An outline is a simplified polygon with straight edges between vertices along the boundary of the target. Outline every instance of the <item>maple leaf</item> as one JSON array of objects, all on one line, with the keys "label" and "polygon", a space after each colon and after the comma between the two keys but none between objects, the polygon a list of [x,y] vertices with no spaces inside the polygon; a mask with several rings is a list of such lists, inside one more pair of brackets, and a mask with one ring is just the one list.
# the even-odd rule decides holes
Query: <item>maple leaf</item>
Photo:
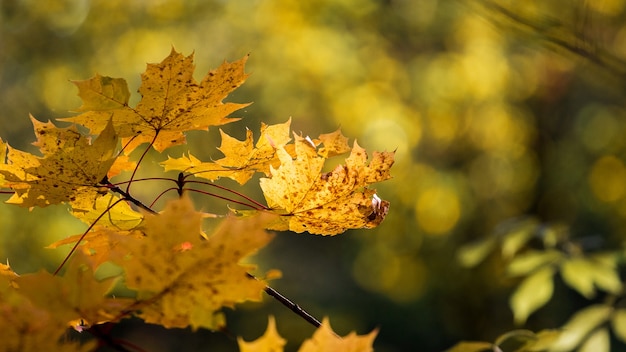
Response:
[{"label": "maple leaf", "polygon": [[[364,352],[373,351],[373,342],[377,335],[378,331],[374,330],[368,334],[360,336],[353,332],[343,337],[338,336],[331,328],[328,318],[325,317],[310,339],[305,340],[297,352],[339,351],[344,352]],[[267,329],[263,336],[253,341],[249,342],[244,341],[241,337],[238,337],[238,344],[241,352],[283,352],[286,341],[277,333],[274,317],[270,316]]]},{"label": "maple leaf", "polygon": [[368,334],[359,336],[354,332],[352,332],[346,336],[340,338],[332,329],[328,319],[326,316],[322,321],[321,325],[315,332],[311,339],[305,340],[298,351],[299,352],[335,351],[350,352],[364,352],[373,351],[373,342],[376,337],[378,332],[376,329]]},{"label": "maple leaf", "polygon": [[115,150],[118,144],[118,139],[110,122],[92,144],[90,138],[79,133],[75,127],[63,128],[58,128],[50,122],[44,123],[38,121],[31,116],[37,138],[35,144],[44,155],[40,157],[8,147],[8,164],[0,164],[0,173],[5,177],[5,185],[12,188],[15,192],[7,202],[26,207],[38,206],[43,207],[64,202],[69,202],[75,210],[91,208],[93,203],[100,195],[99,183],[107,173],[115,161]]},{"label": "maple leaf", "polygon": [[[63,338],[66,334],[67,328],[67,322],[59,319],[52,314],[44,307],[39,307],[35,305],[13,285],[12,281],[17,275],[13,273],[13,275],[0,275],[0,342],[0,351],[7,351],[35,352],[44,351],[58,351],[62,352],[91,351],[95,348],[95,341],[82,345],[75,342],[68,342]],[[40,286],[38,294],[42,295],[46,293]]]},{"label": "maple leaf", "polygon": [[119,250],[120,237],[129,236],[134,236],[138,238],[144,237],[142,233],[138,231],[111,230],[111,228],[95,225],[92,230],[85,234],[84,233],[71,236],[54,242],[46,247],[52,249],[65,245],[72,245],[79,241],[81,242],[79,248],[83,253],[89,257],[93,267],[97,268],[102,264],[112,259],[112,256],[116,255]]},{"label": "maple leaf", "polygon": [[254,341],[248,342],[244,341],[241,337],[237,338],[238,345],[241,352],[282,352],[286,342],[278,333],[276,327],[275,318],[272,316],[268,316],[268,325],[264,335]]},{"label": "maple leaf", "polygon": [[185,139],[183,132],[191,130],[205,130],[210,126],[222,125],[239,119],[227,118],[229,114],[250,104],[222,103],[224,98],[243,83],[248,75],[244,73],[244,66],[248,56],[232,63],[225,62],[217,70],[212,70],[198,83],[193,77],[194,70],[193,55],[185,56],[172,49],[170,55],[159,64],[148,64],[146,71],[142,75],[142,83],[139,89],[142,99],[134,109],[128,105],[130,95],[126,82],[122,79],[97,75],[89,80],[74,82],[78,88],[83,105],[77,110],[83,114],[63,120],[81,124],[97,134],[103,129],[109,119],[113,120],[113,126],[122,139],[128,153],[144,142],[152,142],[153,147],[160,152],[169,147],[184,143]]},{"label": "maple leaf", "polygon": [[271,125],[262,124],[260,136],[255,146],[253,142],[253,133],[247,129],[245,140],[239,141],[220,130],[222,143],[218,149],[223,153],[224,157],[213,162],[202,162],[191,154],[177,158],[171,158],[161,163],[167,171],[175,170],[190,173],[197,177],[208,179],[212,181],[222,177],[228,177],[243,185],[257,172],[261,172],[269,176],[270,164],[277,167],[280,163],[276,156],[276,148],[286,145],[291,140],[289,131],[291,118],[286,123]]},{"label": "maple leaf", "polygon": [[319,135],[319,140],[323,145],[323,147],[319,149],[318,154],[324,157],[327,158],[334,156],[343,154],[349,152],[351,149],[348,144],[348,138],[341,133],[341,129],[331,133],[323,134]]},{"label": "maple leaf", "polygon": [[[384,218],[388,210],[389,203],[380,199],[373,190],[366,188],[373,183],[383,181],[390,178],[389,170],[394,160],[394,152],[374,152],[371,162],[367,163],[367,153],[355,141],[350,155],[345,161],[345,165],[339,165],[329,173],[322,173],[326,157],[319,154],[312,140],[295,135],[295,160],[283,147],[277,150],[281,164],[277,169],[271,168],[271,178],[261,178],[260,184],[269,207],[275,210],[283,210],[279,221],[273,224],[270,228],[276,230],[289,230],[300,233],[306,231],[313,234],[334,235],[351,228],[371,228],[377,226]],[[331,147],[326,153],[330,153],[337,148]],[[331,140],[337,140],[336,136]]]},{"label": "maple leaf", "polygon": [[113,256],[113,261],[124,268],[127,288],[137,291],[137,297],[141,302],[141,312],[137,315],[147,322],[160,324],[166,327],[184,327],[216,329],[224,325],[224,317],[219,311],[222,307],[232,307],[237,303],[247,300],[260,300],[266,284],[262,281],[250,279],[247,273],[254,266],[237,264],[242,258],[268,243],[273,237],[262,229],[267,215],[245,219],[227,218],[207,240],[202,238],[201,226],[203,214],[194,210],[192,202],[186,197],[169,202],[164,211],[158,215],[146,214],[142,230],[146,237],[139,238],[128,236],[119,238],[120,256]]},{"label": "maple leaf", "polygon": [[[71,211],[73,216],[90,225],[94,224],[97,219],[97,225],[105,226],[121,230],[130,230],[139,226],[143,219],[143,214],[133,210],[129,204],[125,201],[121,201],[121,197],[107,192],[104,196],[98,197],[89,209],[80,209]],[[103,216],[100,215],[106,212]]]},{"label": "maple leaf", "polygon": [[113,318],[118,315],[122,307],[121,303],[129,303],[124,300],[116,300],[105,296],[113,286],[115,278],[110,278],[99,281],[95,280],[93,273],[92,265],[87,257],[78,251],[69,262],[64,277],[56,276],[44,271],[36,273],[23,275],[15,279],[21,293],[28,298],[37,306],[45,310],[66,324],[71,321],[81,319],[88,323],[93,323]]}]

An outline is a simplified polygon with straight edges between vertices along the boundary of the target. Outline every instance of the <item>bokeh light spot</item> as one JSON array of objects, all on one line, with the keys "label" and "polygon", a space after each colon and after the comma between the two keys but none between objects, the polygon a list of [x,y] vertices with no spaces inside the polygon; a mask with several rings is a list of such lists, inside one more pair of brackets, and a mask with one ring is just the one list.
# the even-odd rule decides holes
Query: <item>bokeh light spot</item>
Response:
[{"label": "bokeh light spot", "polygon": [[595,196],[600,200],[604,202],[614,202],[624,197],[624,194],[626,190],[626,168],[622,160],[610,155],[608,156],[604,156],[595,162],[588,177],[588,181]]},{"label": "bokeh light spot", "polygon": [[428,189],[419,195],[415,208],[417,220],[420,227],[427,233],[433,235],[440,235],[449,232],[457,223],[461,215],[460,202],[456,193],[448,187],[442,185],[438,185]]}]

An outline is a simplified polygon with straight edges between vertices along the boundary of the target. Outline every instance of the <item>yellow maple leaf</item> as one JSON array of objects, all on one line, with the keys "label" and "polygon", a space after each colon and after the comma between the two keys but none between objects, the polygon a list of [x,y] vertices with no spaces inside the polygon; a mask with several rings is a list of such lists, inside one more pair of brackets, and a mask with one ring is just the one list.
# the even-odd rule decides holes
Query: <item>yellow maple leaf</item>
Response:
[{"label": "yellow maple leaf", "polygon": [[31,117],[38,140],[33,144],[39,148],[44,156],[40,157],[8,147],[7,164],[0,164],[0,173],[5,177],[5,186],[12,188],[15,192],[7,202],[26,207],[38,206],[43,207],[64,202],[69,202],[75,210],[91,208],[93,203],[101,194],[99,183],[107,173],[115,161],[115,150],[118,145],[118,139],[110,122],[92,144],[90,138],[79,133],[75,127],[63,128],[58,128],[51,123],[42,123]]},{"label": "yellow maple leaf", "polygon": [[119,238],[120,256],[114,256],[113,261],[124,269],[127,288],[137,291],[137,297],[141,302],[141,312],[137,315],[149,323],[155,323],[168,327],[184,327],[216,329],[224,325],[224,319],[219,310],[247,300],[259,301],[266,285],[263,281],[251,279],[247,274],[254,266],[237,264],[241,259],[269,242],[273,236],[262,230],[269,214],[245,219],[227,218],[207,240],[202,238],[201,226],[203,214],[194,210],[193,205],[187,197],[169,202],[162,214],[147,214],[142,229],[145,236],[141,238],[129,236]]},{"label": "yellow maple leaf", "polygon": [[107,121],[111,118],[115,129],[122,139],[128,153],[142,143],[151,142],[155,150],[162,151],[171,146],[184,143],[185,139],[183,132],[191,130],[205,130],[210,126],[222,125],[239,119],[225,117],[231,113],[250,104],[222,103],[225,97],[244,82],[248,75],[244,73],[244,66],[248,56],[232,63],[225,62],[218,69],[210,71],[199,83],[193,77],[194,70],[193,55],[185,56],[172,49],[170,55],[159,64],[148,64],[146,71],[142,75],[142,83],[139,89],[142,99],[136,107],[129,107],[128,102],[130,95],[126,82],[122,79],[97,75],[89,80],[74,82],[78,88],[83,104],[79,109],[80,115],[62,120],[78,123],[97,133],[103,129]]},{"label": "yellow maple leaf", "polygon": [[[7,351],[35,352],[44,351],[74,352],[79,351],[92,351],[95,346],[95,341],[81,345],[76,342],[67,341],[65,337],[67,333],[67,322],[51,314],[46,307],[38,307],[12,284],[13,277],[0,274],[0,351]],[[40,286],[38,290],[40,295],[46,295],[45,291]]]},{"label": "yellow maple leaf", "polygon": [[344,352],[369,352],[373,351],[373,342],[377,335],[378,331],[377,328],[368,334],[359,336],[354,331],[343,337],[339,337],[331,328],[328,318],[325,317],[322,321],[321,325],[315,332],[311,339],[305,340],[298,351],[299,352],[339,351]]},{"label": "yellow maple leaf", "polygon": [[[73,209],[71,215],[92,226],[98,218],[97,225],[106,226],[120,230],[130,230],[139,226],[143,219],[143,214],[133,210],[129,204],[125,201],[121,201],[121,198],[117,195],[108,193],[95,200],[90,208],[86,209]],[[107,213],[102,215],[105,211]]]},{"label": "yellow maple leaf", "polygon": [[262,124],[260,136],[255,146],[253,142],[253,135],[250,130],[246,130],[246,140],[240,141],[220,130],[222,143],[218,149],[223,153],[224,157],[213,162],[202,162],[191,154],[177,158],[171,158],[161,163],[167,172],[173,170],[186,172],[198,177],[208,179],[213,181],[221,177],[228,177],[242,184],[246,183],[254,173],[259,172],[269,175],[270,165],[279,166],[279,161],[276,156],[276,148],[284,146],[291,140],[289,131],[291,118],[286,123],[271,125]]},{"label": "yellow maple leaf", "polygon": [[79,241],[81,245],[77,248],[89,257],[93,267],[97,268],[103,263],[111,260],[113,255],[118,255],[118,246],[120,241],[120,237],[128,236],[143,237],[142,233],[138,231],[113,230],[110,228],[96,225],[87,233],[77,234],[57,241],[45,247],[53,249],[65,245],[72,245]]},{"label": "yellow maple leaf", "polygon": [[319,140],[323,145],[323,147],[319,149],[318,153],[323,157],[328,158],[334,156],[343,154],[349,152],[351,149],[348,144],[348,138],[341,133],[341,129],[331,133],[323,134],[319,135]]},{"label": "yellow maple leaf", "polygon": [[44,271],[20,276],[15,279],[21,293],[32,301],[35,305],[44,309],[58,319],[66,323],[74,320],[81,319],[88,323],[93,323],[112,318],[118,316],[123,305],[118,304],[122,302],[129,304],[124,300],[118,300],[105,297],[114,284],[115,277],[99,281],[95,280],[92,267],[88,257],[79,251],[69,260],[64,276],[56,276]]},{"label": "yellow maple leaf", "polygon": [[[319,154],[315,144],[310,139],[295,135],[295,160],[283,147],[277,150],[281,164],[277,169],[271,168],[271,178],[261,178],[260,184],[269,207],[275,210],[283,210],[280,220],[269,228],[276,230],[289,230],[300,233],[306,231],[313,234],[332,235],[340,233],[352,228],[371,228],[377,226],[384,218],[387,212],[389,203],[380,199],[373,190],[368,188],[370,184],[391,178],[389,170],[394,160],[394,152],[374,152],[371,162],[367,163],[367,153],[355,142],[350,155],[346,160],[345,165],[339,165],[329,173],[322,173],[326,157]],[[328,153],[337,148],[331,147]]]},{"label": "yellow maple leaf", "polygon": [[[316,330],[311,338],[304,341],[297,352],[318,352],[322,351],[343,352],[369,352],[373,351],[373,343],[378,333],[376,329],[365,335],[357,335],[354,331],[343,337],[338,336],[331,328],[328,318],[324,317],[320,326]],[[278,333],[276,329],[274,316],[270,316],[267,329],[264,335],[253,341],[249,342],[244,341],[241,337],[238,337],[238,345],[241,352],[283,352],[286,342]]]},{"label": "yellow maple leaf", "polygon": [[269,315],[267,328],[264,335],[253,341],[247,342],[240,337],[237,338],[238,345],[241,352],[282,352],[287,341],[279,335],[276,327],[275,318]]}]

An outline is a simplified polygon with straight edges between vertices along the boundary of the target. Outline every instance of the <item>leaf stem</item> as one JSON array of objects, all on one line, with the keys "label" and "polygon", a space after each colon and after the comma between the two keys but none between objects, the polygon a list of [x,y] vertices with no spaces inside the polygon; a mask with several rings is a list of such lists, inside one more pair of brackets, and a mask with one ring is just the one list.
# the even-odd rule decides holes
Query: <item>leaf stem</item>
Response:
[{"label": "leaf stem", "polygon": [[212,183],[200,181],[185,181],[185,183],[192,183],[201,184],[217,188],[236,195],[254,204],[262,209],[267,210],[271,210],[268,207],[245,195],[241,193],[220,185]]},{"label": "leaf stem", "polygon": [[93,221],[74,245],[70,251],[66,256],[62,262],[57,268],[52,275],[56,276],[66,263],[76,250],[78,246],[87,234],[104,215],[108,213],[110,209],[111,209],[117,204],[124,199],[119,199],[109,206]]},{"label": "leaf stem", "polygon": [[239,201],[213,193],[196,189],[186,188],[184,190],[198,193],[218,198],[224,200],[228,201],[251,208],[256,210],[266,210],[265,207],[261,209],[260,209],[253,205],[240,201]]}]

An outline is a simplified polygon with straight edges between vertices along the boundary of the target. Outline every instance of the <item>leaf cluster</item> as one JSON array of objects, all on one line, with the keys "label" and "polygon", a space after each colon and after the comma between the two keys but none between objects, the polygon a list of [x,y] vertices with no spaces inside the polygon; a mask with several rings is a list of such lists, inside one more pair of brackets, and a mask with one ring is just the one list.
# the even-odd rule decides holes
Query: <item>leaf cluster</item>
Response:
[{"label": "leaf cluster", "polygon": [[[529,316],[547,304],[555,294],[555,280],[559,277],[565,285],[575,291],[587,300],[595,300],[601,292],[604,297],[604,303],[594,303],[578,311],[558,330],[543,331],[536,334],[530,332],[522,334],[530,336],[533,343],[532,348],[506,349],[516,351],[570,351],[577,348],[581,351],[611,351],[611,331],[618,340],[626,343],[626,333],[624,322],[626,311],[621,305],[624,294],[624,286],[619,274],[619,268],[623,254],[622,250],[596,251],[586,248],[585,242],[572,239],[568,229],[561,225],[550,225],[542,224],[531,218],[515,220],[501,226],[495,234],[475,243],[464,246],[458,252],[457,258],[463,266],[470,268],[479,264],[494,251],[505,262],[504,271],[508,278],[518,279],[518,284],[511,295],[509,303],[516,324],[521,325],[525,323]],[[497,342],[493,344],[485,342],[469,343],[464,342],[456,345],[451,351],[465,351],[500,350]],[[502,336],[518,335],[514,330]],[[541,348],[535,346],[536,342],[540,344]]]},{"label": "leaf cluster", "polygon": [[[72,123],[66,128],[50,122],[42,123],[32,117],[39,156],[16,149],[0,141],[0,187],[9,195],[8,203],[30,208],[66,203],[73,215],[88,224],[87,231],[50,244],[51,248],[73,244],[70,253],[54,274],[42,272],[18,275],[7,266],[2,266],[0,311],[7,313],[9,329],[4,329],[3,341],[25,350],[72,350],[77,344],[64,337],[68,324],[78,331],[90,331],[99,342],[122,351],[134,348],[125,342],[111,339],[109,326],[131,316],[166,327],[221,330],[226,324],[222,309],[247,301],[260,301],[264,291],[279,296],[265,281],[249,274],[256,266],[243,263],[247,257],[268,244],[274,236],[265,229],[327,235],[336,235],[353,228],[371,228],[381,224],[390,204],[379,198],[371,185],[391,178],[389,170],[394,160],[394,152],[374,152],[370,160],[364,149],[355,142],[351,146],[339,130],[313,138],[290,133],[290,122],[262,126],[256,142],[250,129],[242,142],[221,131],[220,160],[200,160],[189,151],[179,157],[168,157],[160,162],[164,175],[177,170],[178,178],[159,177],[137,178],[151,148],[160,153],[185,142],[185,131],[202,130],[239,120],[227,116],[249,104],[222,101],[246,80],[244,67],[247,57],[210,71],[199,82],[194,79],[193,55],[185,56],[173,50],[169,56],[158,64],[148,64],[139,89],[142,98],[135,108],[129,105],[129,89],[124,79],[97,75],[88,80],[75,82],[83,103],[76,116],[60,119],[60,123]],[[260,183],[267,205],[216,183],[221,178],[230,178],[241,184],[248,182],[256,172],[263,174]],[[225,210],[225,214],[210,214],[196,210],[190,192],[221,198],[247,208]],[[338,341],[327,323],[313,320],[321,328],[309,344],[331,344],[335,350],[351,350],[352,336]],[[137,197],[130,187],[150,180],[165,180],[173,184],[150,202]],[[96,281],[94,274],[104,262],[115,265],[121,273]],[[162,210],[152,207],[156,200],[175,191],[177,197],[170,199]],[[324,167],[328,158],[344,155],[345,162],[329,170]],[[219,222],[209,234],[204,231],[206,221]],[[373,333],[357,345],[372,346]],[[209,188],[222,190],[226,197],[210,192]],[[94,344],[79,346],[88,351]],[[124,294],[115,294],[122,286]]]}]

